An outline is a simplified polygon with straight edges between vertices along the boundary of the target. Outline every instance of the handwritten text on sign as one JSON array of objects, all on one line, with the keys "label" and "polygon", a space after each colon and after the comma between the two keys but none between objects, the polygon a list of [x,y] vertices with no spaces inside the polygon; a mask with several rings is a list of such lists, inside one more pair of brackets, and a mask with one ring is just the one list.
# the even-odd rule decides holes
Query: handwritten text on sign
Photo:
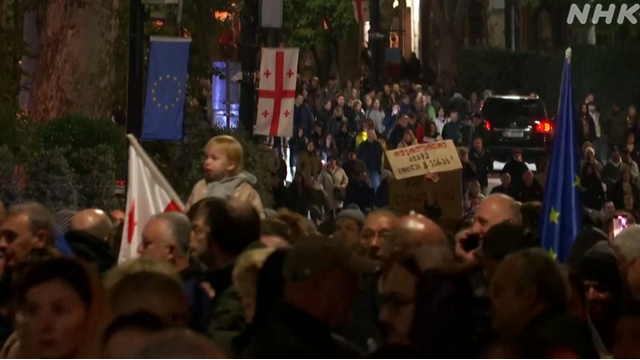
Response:
[{"label": "handwritten text on sign", "polygon": [[393,172],[396,179],[402,179],[426,174],[430,172],[443,172],[460,169],[462,165],[459,158],[457,150],[452,140],[447,140],[431,143],[421,144],[393,150],[386,151],[386,155]]}]

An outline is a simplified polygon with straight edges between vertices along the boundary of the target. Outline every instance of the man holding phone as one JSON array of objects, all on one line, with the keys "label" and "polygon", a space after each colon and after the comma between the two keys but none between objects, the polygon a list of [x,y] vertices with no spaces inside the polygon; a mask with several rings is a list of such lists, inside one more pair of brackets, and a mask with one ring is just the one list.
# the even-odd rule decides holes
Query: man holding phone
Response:
[{"label": "man holding phone", "polygon": [[461,232],[456,235],[456,255],[470,265],[475,266],[479,265],[478,253],[484,236],[492,226],[505,222],[509,222],[518,225],[522,223],[522,218],[520,212],[520,203],[516,202],[513,198],[503,194],[493,194],[480,203],[474,217],[474,225],[470,228]]}]

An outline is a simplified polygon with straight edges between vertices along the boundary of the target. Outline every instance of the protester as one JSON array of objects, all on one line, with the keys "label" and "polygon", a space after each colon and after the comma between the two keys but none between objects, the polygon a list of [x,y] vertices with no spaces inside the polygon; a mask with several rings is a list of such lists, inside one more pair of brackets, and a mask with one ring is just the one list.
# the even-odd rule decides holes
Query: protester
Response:
[{"label": "protester", "polygon": [[256,330],[256,334],[248,352],[250,357],[277,358],[347,358],[360,357],[357,348],[342,338],[332,334],[331,330],[347,322],[350,309],[356,297],[356,272],[359,266],[349,251],[341,245],[324,239],[307,239],[296,244],[290,249],[285,260],[283,272],[285,278],[284,303],[275,308],[269,321]]},{"label": "protester", "polygon": [[529,354],[536,354],[540,357],[552,357],[555,352],[564,351],[580,358],[594,358],[599,357],[591,341],[591,337],[587,327],[580,323],[578,319],[567,315],[568,284],[560,268],[543,249],[531,249],[517,252],[509,255],[503,260],[491,282],[490,296],[493,310],[493,325],[503,340],[515,340],[520,351]]},{"label": "protester", "polygon": [[141,311],[132,314],[118,317],[107,327],[102,338],[102,350],[103,358],[118,359],[133,358],[144,346],[146,342],[150,339],[152,334],[159,332],[167,327],[161,318],[149,312]]},{"label": "protester", "polygon": [[207,332],[207,319],[211,316],[210,297],[207,293],[207,287],[202,285],[200,269],[190,264],[190,254],[191,223],[186,215],[174,212],[155,215],[144,227],[138,252],[141,258],[168,262],[180,273],[189,302],[189,319],[188,324],[191,329],[203,333]]},{"label": "protester", "polygon": [[213,197],[225,199],[234,198],[251,202],[259,214],[262,214],[263,209],[262,202],[259,195],[253,187],[257,180],[254,175],[244,171],[243,154],[243,149],[241,144],[233,137],[226,135],[213,137],[204,148],[206,156],[204,164],[205,179],[201,180],[195,185],[189,198],[186,204],[187,210],[195,203],[206,197]]},{"label": "protester", "polygon": [[[207,226],[211,229],[207,241],[208,246],[207,250],[213,261],[213,267],[206,275],[206,280],[216,292],[212,302],[212,314],[209,329],[215,342],[219,335],[228,340],[218,340],[225,343],[231,340],[228,333],[237,334],[244,328],[244,311],[236,289],[233,287],[232,274],[238,256],[252,243],[260,240],[260,218],[256,211],[249,203],[233,199],[229,201],[221,201],[210,209],[206,222]],[[226,348],[231,348],[229,344],[222,346]]]},{"label": "protester", "polygon": [[517,189],[521,189],[523,185],[523,177],[525,173],[529,170],[527,166],[524,162],[522,156],[522,151],[519,149],[514,149],[512,158],[505,164],[503,169],[501,173],[508,173],[511,178],[513,186]]},{"label": "protester", "polygon": [[188,298],[177,270],[168,263],[146,259],[130,261],[114,269],[108,274],[106,282],[112,314],[116,317],[130,315],[140,311],[147,311],[159,317],[166,323],[178,326],[186,326],[189,318],[189,303]]},{"label": "protester", "polygon": [[365,219],[364,213],[355,205],[351,205],[338,213],[336,224],[336,230],[334,237],[343,243],[348,248],[355,252],[359,245],[360,236]]},{"label": "protester", "polygon": [[268,248],[266,249],[258,249],[246,251],[238,258],[233,271],[233,285],[238,291],[244,310],[244,321],[249,324],[252,322],[256,309],[256,297],[257,291],[256,286],[259,271],[266,260],[273,252],[276,248]]},{"label": "protester", "polygon": [[104,290],[97,275],[72,259],[53,259],[36,265],[27,271],[17,288],[16,298],[19,305],[21,318],[21,330],[18,334],[19,340],[17,353],[20,358],[96,358],[100,356],[100,335],[106,323],[108,313]]}]

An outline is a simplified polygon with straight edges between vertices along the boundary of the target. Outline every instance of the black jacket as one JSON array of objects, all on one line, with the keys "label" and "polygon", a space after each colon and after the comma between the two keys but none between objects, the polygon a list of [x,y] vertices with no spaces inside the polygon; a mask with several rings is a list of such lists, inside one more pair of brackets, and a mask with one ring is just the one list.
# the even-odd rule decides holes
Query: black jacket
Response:
[{"label": "black jacket", "polygon": [[520,353],[518,357],[523,358],[549,358],[554,351],[563,350],[568,350],[574,352],[579,358],[586,359],[595,359],[599,357],[591,338],[591,333],[586,325],[581,323],[578,318],[562,313],[547,311],[536,316],[524,327],[517,341],[518,349]]},{"label": "black jacket", "polygon": [[511,181],[513,186],[517,188],[521,188],[523,184],[523,176],[525,172],[529,170],[527,166],[524,162],[517,161],[511,158],[505,165],[501,173],[508,173],[511,177]]},{"label": "black jacket", "polygon": [[294,306],[283,303],[276,307],[267,322],[256,328],[254,335],[245,355],[249,358],[282,359],[314,359],[359,358],[363,356],[356,347],[332,333],[329,327],[312,316]]},{"label": "black jacket", "polygon": [[517,200],[523,203],[534,201],[543,201],[543,190],[542,186],[538,182],[538,181],[534,179],[533,183],[529,188],[523,185],[519,192]]},{"label": "black jacket", "polygon": [[477,179],[480,183],[483,188],[488,186],[488,176],[493,170],[493,160],[488,150],[484,150],[480,155],[473,148],[469,155],[469,160],[476,166]]},{"label": "black jacket", "polygon": [[86,232],[80,231],[69,231],[64,235],[73,253],[76,257],[96,266],[102,275],[116,265],[116,257],[113,253],[108,243],[91,235]]},{"label": "black jacket", "polygon": [[519,195],[518,190],[513,185],[511,185],[507,188],[506,188],[502,185],[498,185],[500,186],[495,187],[491,190],[490,194],[504,194],[509,196],[516,200]]}]

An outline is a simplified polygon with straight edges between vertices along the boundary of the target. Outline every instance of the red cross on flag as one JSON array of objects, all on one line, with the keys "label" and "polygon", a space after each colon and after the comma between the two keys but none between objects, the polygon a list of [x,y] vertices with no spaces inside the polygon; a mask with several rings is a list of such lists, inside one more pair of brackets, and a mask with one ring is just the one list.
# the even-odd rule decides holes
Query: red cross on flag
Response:
[{"label": "red cross on flag", "polygon": [[153,215],[165,212],[174,211],[181,212],[184,207],[182,202],[164,177],[153,163],[137,141],[132,135],[127,135],[130,143],[129,150],[126,212],[120,251],[118,259],[119,263],[138,257],[137,249],[141,241],[143,228]]},{"label": "red cross on flag", "polygon": [[259,97],[255,134],[264,135],[272,137],[278,136],[285,137],[293,137],[293,114],[295,95],[299,48],[262,48],[260,74]]},{"label": "red cross on flag", "polygon": [[370,21],[369,10],[369,0],[352,0],[355,16],[356,21],[360,23],[364,23],[365,22]]}]

